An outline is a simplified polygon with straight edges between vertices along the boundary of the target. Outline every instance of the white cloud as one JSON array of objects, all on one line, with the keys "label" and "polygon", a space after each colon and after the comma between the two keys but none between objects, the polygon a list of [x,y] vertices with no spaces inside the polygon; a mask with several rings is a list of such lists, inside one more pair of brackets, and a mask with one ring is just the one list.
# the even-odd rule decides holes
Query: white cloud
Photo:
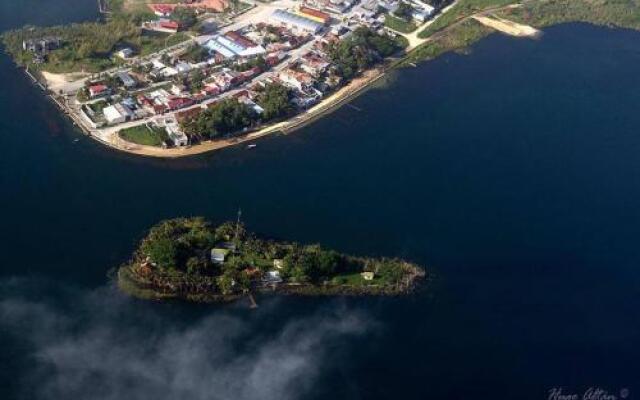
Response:
[{"label": "white cloud", "polygon": [[41,399],[95,399],[99,400],[132,399],[184,399],[283,400],[300,398],[312,387],[326,360],[345,338],[363,334],[373,326],[362,313],[331,303],[303,318],[283,317],[292,301],[268,300],[256,311],[248,311],[241,307],[215,306],[194,310],[192,306],[145,303],[126,298],[109,286],[89,292],[67,289],[43,296],[22,296],[19,291],[34,292],[33,283],[26,281],[11,281],[0,284],[0,322],[19,340],[26,340],[32,348],[36,366],[21,381],[26,392]]}]

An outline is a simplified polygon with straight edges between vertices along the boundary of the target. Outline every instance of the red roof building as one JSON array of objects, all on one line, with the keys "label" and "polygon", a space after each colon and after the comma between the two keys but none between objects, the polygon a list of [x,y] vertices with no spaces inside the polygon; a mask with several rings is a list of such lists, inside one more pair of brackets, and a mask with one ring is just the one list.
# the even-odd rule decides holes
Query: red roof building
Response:
[{"label": "red roof building", "polygon": [[177,32],[178,31],[180,27],[178,22],[172,21],[161,21],[159,24],[160,27],[164,29],[173,30]]},{"label": "red roof building", "polygon": [[96,84],[98,85],[93,85],[89,87],[89,92],[91,97],[95,97],[103,94],[108,90],[108,86],[107,86],[103,84]]}]

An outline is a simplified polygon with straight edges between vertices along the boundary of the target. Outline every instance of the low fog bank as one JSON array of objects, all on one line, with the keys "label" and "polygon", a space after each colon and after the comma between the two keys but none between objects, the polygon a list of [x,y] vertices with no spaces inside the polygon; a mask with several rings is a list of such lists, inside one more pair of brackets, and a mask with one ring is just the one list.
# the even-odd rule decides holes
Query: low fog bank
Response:
[{"label": "low fog bank", "polygon": [[[188,305],[144,303],[127,298],[112,287],[86,291],[25,279],[12,279],[0,283],[0,329],[29,349],[27,370],[18,377],[22,396],[43,399],[180,399],[299,399],[308,393],[331,358],[338,357],[347,340],[370,331],[375,325],[364,313],[333,303],[314,308],[312,313],[298,317],[281,318],[287,309],[281,300],[268,300],[256,311],[249,311],[239,306],[212,306],[198,311],[195,316],[181,318],[181,312],[189,312]],[[284,321],[274,326],[274,319]]]}]

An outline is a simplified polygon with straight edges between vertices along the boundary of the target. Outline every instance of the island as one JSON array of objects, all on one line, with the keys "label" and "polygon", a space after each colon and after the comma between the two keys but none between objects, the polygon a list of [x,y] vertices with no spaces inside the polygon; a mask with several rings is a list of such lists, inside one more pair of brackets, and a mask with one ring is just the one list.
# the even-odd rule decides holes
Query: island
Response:
[{"label": "island", "polygon": [[450,51],[464,51],[469,45],[496,31],[516,37],[538,38],[541,28],[557,23],[582,22],[640,30],[640,2],[633,0],[282,0],[268,1],[236,0],[98,0],[103,21],[51,27],[27,27],[3,33],[1,38],[4,49],[87,135],[113,148],[138,155],[174,158],[207,152],[244,143],[253,148],[256,139],[276,133],[289,133],[330,112],[374,85],[392,68],[412,66]]},{"label": "island", "polygon": [[195,302],[229,302],[247,296],[254,302],[253,294],[290,294],[310,296],[321,295],[400,295],[412,292],[426,276],[426,272],[415,264],[395,258],[372,258],[351,256],[325,249],[318,245],[304,245],[297,243],[265,239],[247,231],[241,221],[228,222],[215,226],[198,217],[166,220],[153,227],[141,242],[130,261],[117,270],[117,282],[120,289],[131,296],[143,299],[177,299]]}]

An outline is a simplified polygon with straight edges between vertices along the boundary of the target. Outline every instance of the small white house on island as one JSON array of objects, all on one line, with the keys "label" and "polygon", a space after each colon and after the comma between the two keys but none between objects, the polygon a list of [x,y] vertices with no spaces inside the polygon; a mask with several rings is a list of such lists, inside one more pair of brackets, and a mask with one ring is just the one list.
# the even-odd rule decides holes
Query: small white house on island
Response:
[{"label": "small white house on island", "polygon": [[283,282],[283,280],[281,276],[280,277],[280,272],[276,270],[270,270],[265,275],[264,274],[262,279],[265,284],[277,284]]},{"label": "small white house on island", "polygon": [[225,249],[215,248],[211,250],[211,261],[215,264],[223,264],[227,255],[229,251]]},{"label": "small white house on island", "polygon": [[367,281],[371,281],[373,280],[375,276],[374,272],[366,271],[361,273],[362,278]]}]

